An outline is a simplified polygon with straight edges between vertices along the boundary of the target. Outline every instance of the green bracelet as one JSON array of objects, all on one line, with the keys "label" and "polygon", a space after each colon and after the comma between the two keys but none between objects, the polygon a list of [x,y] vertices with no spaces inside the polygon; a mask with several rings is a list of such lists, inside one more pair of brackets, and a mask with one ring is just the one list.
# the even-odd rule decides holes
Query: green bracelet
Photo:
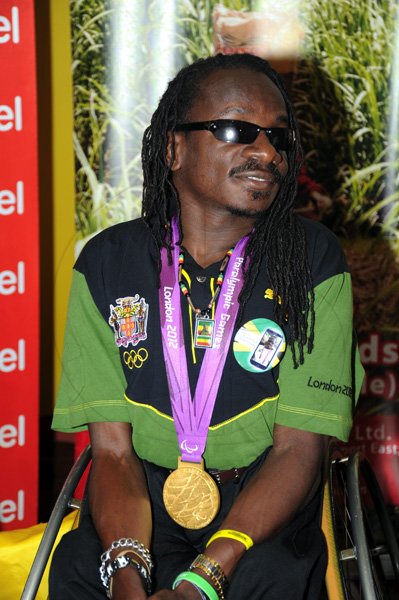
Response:
[{"label": "green bracelet", "polygon": [[179,574],[176,578],[172,586],[172,590],[176,588],[178,583],[182,581],[187,581],[195,585],[201,590],[208,596],[209,600],[219,600],[219,597],[215,589],[200,575],[189,571],[186,571]]}]

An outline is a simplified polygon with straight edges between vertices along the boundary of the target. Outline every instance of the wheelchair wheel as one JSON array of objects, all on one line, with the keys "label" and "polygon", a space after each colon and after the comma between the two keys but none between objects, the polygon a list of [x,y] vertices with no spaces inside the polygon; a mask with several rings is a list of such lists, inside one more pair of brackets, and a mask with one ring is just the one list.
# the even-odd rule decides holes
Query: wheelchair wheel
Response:
[{"label": "wheelchair wheel", "polygon": [[332,527],[338,564],[335,575],[340,574],[342,585],[341,595],[334,595],[329,591],[330,600],[392,600],[387,587],[386,560],[391,563],[390,571],[397,577],[399,552],[392,525],[377,482],[367,462],[357,453],[348,458],[342,457],[331,462],[327,486],[330,498]]}]

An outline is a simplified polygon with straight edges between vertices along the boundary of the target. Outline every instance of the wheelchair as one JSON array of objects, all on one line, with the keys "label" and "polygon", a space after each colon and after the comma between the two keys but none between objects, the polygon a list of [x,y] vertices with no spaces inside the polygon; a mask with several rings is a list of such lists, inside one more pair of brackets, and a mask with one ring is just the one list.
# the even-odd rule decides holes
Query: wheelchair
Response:
[{"label": "wheelchair", "polygon": [[[399,587],[399,547],[391,520],[383,499],[378,483],[368,461],[357,452],[348,457],[331,448],[326,468],[321,525],[326,541],[328,556],[328,563],[325,583],[328,600],[395,600],[388,590],[387,581],[394,580]],[[20,600],[34,600],[61,524],[64,517],[70,509],[81,509],[81,501],[73,497],[76,488],[91,460],[91,447],[87,446],[72,468],[63,486],[50,517],[28,576],[22,595]]]},{"label": "wheelchair", "polygon": [[328,551],[328,564],[326,576],[326,584],[329,600],[393,600],[399,596],[397,591],[394,596],[389,593],[388,581],[399,583],[399,548],[397,538],[377,480],[368,461],[357,452],[349,456],[343,456],[335,451],[336,456],[329,461],[325,482],[322,519],[322,529],[326,539]]}]

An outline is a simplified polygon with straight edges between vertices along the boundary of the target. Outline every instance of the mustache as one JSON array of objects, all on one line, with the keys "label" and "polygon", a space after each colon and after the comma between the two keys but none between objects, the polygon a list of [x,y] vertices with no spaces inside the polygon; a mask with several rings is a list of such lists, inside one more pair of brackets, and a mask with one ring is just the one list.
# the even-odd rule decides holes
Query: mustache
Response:
[{"label": "mustache", "polygon": [[271,174],[277,183],[281,183],[283,181],[283,177],[279,171],[276,165],[269,163],[265,165],[261,163],[255,159],[250,159],[245,163],[237,167],[233,167],[228,173],[229,177],[232,177],[246,172],[257,171],[263,171]]}]

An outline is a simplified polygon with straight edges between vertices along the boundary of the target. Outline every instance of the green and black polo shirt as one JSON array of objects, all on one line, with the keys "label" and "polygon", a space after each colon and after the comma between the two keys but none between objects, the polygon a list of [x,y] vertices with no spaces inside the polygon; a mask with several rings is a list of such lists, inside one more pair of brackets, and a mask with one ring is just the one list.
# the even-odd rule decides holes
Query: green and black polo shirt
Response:
[{"label": "green and black polo shirt", "polygon": [[[142,458],[169,469],[177,466],[178,446],[172,415],[162,349],[157,281],[156,250],[151,236],[142,219],[110,227],[88,242],[75,265],[70,298],[63,359],[63,372],[53,422],[53,429],[70,432],[82,430],[91,422],[130,422],[133,428],[133,444],[136,452]],[[232,343],[227,356],[209,431],[205,459],[208,468],[227,469],[248,465],[273,443],[273,428],[276,423],[347,440],[351,426],[353,402],[359,393],[363,372],[359,361],[353,350],[351,281],[342,252],[335,236],[320,224],[303,219],[314,286],[316,319],[314,349],[310,355],[306,354],[304,364],[294,369],[289,347],[279,365],[266,372],[254,372],[242,367],[235,357]],[[219,270],[219,263],[203,269],[186,253],[184,276],[195,306],[203,308],[209,303]],[[247,324],[258,319],[274,320],[272,293],[263,267],[241,322]],[[204,351],[193,347],[193,314],[183,296],[181,301],[189,376],[193,394]]]}]

